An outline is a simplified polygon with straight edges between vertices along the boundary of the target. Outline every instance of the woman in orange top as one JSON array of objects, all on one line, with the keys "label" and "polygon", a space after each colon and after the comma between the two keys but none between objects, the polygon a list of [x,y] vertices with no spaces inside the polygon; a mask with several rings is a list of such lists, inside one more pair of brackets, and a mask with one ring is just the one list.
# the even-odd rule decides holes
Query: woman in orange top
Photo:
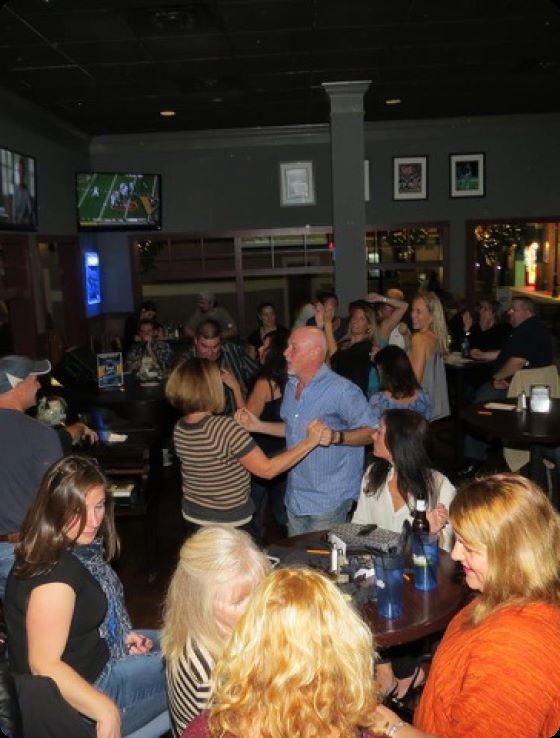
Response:
[{"label": "woman in orange top", "polygon": [[379,727],[393,738],[489,738],[550,738],[560,727],[560,536],[560,522],[550,502],[538,487],[522,476],[511,474],[497,474],[471,483],[459,491],[450,507],[450,520],[457,538],[451,557],[462,563],[468,586],[480,594],[452,620],[436,653],[414,722],[415,727],[402,722],[388,708],[378,707]]}]

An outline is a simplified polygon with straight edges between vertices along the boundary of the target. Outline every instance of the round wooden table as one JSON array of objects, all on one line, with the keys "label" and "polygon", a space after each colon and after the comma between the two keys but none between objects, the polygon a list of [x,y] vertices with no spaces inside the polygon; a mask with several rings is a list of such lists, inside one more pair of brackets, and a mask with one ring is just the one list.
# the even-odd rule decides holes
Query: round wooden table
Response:
[{"label": "round wooden table", "polygon": [[[407,574],[405,578],[403,613],[399,618],[389,620],[379,615],[377,611],[376,603],[372,602],[360,607],[360,613],[372,630],[378,647],[385,648],[405,644],[425,637],[443,630],[452,618],[470,599],[469,591],[464,582],[464,578],[448,553],[440,550],[440,564],[438,572],[438,588],[430,592],[423,592],[415,589],[412,574]],[[277,543],[273,548],[289,548],[326,547],[326,530],[287,538]]]},{"label": "round wooden table", "polygon": [[[551,410],[547,413],[534,413],[528,408],[520,413],[515,410],[516,400],[504,400],[499,403],[515,408],[511,410],[488,409],[485,403],[476,403],[461,410],[461,419],[468,427],[490,439],[497,438],[507,447],[529,450],[530,458],[529,478],[546,490],[546,482],[542,457],[542,446],[560,446],[560,399],[551,399]],[[559,502],[555,496],[555,503]]]}]

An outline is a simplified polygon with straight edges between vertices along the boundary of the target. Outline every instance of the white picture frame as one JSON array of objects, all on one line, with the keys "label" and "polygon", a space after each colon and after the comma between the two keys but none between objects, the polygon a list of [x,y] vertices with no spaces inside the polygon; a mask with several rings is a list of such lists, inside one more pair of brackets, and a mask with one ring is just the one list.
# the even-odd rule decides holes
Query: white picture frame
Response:
[{"label": "white picture frame", "polygon": [[427,189],[427,173],[428,157],[423,155],[421,156],[393,157],[393,200],[424,200],[428,198]]},{"label": "white picture frame", "polygon": [[468,153],[464,154],[449,154],[450,172],[450,198],[481,197],[485,196],[485,153]]},{"label": "white picture frame", "polygon": [[310,161],[301,161],[299,162],[290,162],[280,163],[280,184],[281,206],[288,206],[315,205],[315,193],[313,171],[313,163]]},{"label": "white picture frame", "polygon": [[370,161],[366,159],[364,162],[364,198],[365,202],[370,202]]}]

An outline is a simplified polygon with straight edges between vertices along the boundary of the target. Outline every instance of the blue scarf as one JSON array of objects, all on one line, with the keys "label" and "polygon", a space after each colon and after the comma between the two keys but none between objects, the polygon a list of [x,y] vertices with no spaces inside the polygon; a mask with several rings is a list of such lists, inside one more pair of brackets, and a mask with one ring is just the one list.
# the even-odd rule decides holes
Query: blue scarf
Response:
[{"label": "blue scarf", "polygon": [[96,580],[106,597],[107,603],[107,612],[104,620],[99,629],[100,636],[105,640],[109,648],[112,660],[120,660],[128,655],[125,639],[132,630],[132,624],[125,603],[122,583],[116,573],[103,558],[103,542],[101,538],[97,538],[89,545],[76,545],[71,551],[80,561]]}]

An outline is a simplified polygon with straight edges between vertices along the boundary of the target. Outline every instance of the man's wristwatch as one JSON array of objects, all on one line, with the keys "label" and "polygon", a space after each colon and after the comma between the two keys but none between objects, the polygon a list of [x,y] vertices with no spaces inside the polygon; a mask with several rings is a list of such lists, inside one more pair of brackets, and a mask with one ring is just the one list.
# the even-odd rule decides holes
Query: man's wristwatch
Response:
[{"label": "man's wristwatch", "polygon": [[333,438],[333,445],[340,445],[344,443],[344,432],[339,430],[340,431],[334,431]]}]

